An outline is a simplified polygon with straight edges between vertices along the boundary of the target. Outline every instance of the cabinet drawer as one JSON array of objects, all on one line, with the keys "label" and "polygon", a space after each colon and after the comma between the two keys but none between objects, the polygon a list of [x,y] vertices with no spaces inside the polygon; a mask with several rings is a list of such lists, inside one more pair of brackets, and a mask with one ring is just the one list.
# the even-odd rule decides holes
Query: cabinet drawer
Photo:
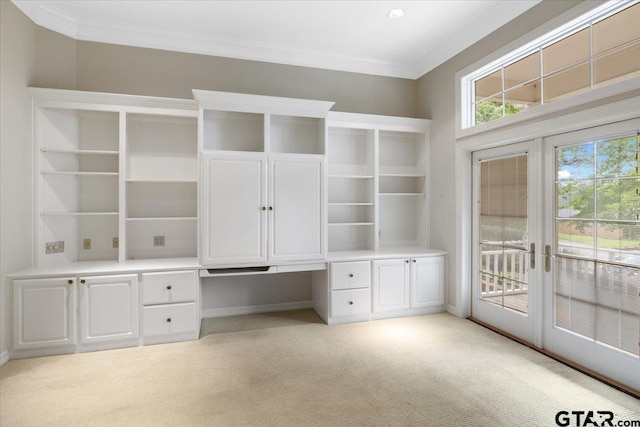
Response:
[{"label": "cabinet drawer", "polygon": [[371,313],[371,298],[370,289],[357,289],[353,290],[331,291],[331,317],[353,316],[358,315],[365,315]]},{"label": "cabinet drawer", "polygon": [[143,307],[143,321],[144,337],[148,337],[189,332],[193,332],[197,330],[197,318],[196,305],[193,301],[192,303],[186,303],[162,305],[147,307]]},{"label": "cabinet drawer", "polygon": [[347,262],[331,263],[330,268],[330,276],[331,290],[366,288],[370,288],[371,276],[371,269],[369,261],[359,261],[357,262]]},{"label": "cabinet drawer", "polygon": [[172,272],[168,272],[146,273],[142,274],[143,300],[143,305],[196,301],[196,296],[197,280],[195,271],[176,271]]}]

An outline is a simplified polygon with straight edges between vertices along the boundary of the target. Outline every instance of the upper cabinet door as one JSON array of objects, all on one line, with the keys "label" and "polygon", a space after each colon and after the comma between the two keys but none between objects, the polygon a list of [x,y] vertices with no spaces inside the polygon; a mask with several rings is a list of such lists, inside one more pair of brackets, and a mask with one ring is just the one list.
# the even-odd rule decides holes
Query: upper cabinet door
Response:
[{"label": "upper cabinet door", "polygon": [[266,191],[266,156],[261,153],[218,153],[203,155],[203,167],[201,220],[202,240],[201,263],[207,265],[265,263],[267,259],[266,242],[266,218],[267,214]]},{"label": "upper cabinet door", "polygon": [[288,155],[279,156],[271,155],[269,166],[270,188],[269,215],[270,233],[269,256],[272,261],[316,260],[325,258],[325,243],[324,218],[325,213],[324,193],[325,159],[321,156],[302,156]]}]

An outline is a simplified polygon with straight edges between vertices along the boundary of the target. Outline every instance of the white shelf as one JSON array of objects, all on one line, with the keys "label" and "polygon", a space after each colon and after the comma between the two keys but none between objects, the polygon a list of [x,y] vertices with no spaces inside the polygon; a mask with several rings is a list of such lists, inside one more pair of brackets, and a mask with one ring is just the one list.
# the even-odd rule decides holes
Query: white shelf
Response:
[{"label": "white shelf", "polygon": [[427,194],[423,193],[379,193],[380,196],[424,196]]},{"label": "white shelf", "polygon": [[82,155],[115,156],[119,155],[119,151],[103,150],[81,150],[83,149],[76,150],[54,149],[49,149],[43,148],[40,152],[47,153],[61,154],[78,155]]},{"label": "white shelf", "polygon": [[93,177],[102,176],[116,177],[120,174],[117,172],[90,172],[68,171],[42,171],[41,174],[46,175],[81,176],[95,176]]},{"label": "white shelf", "polygon": [[425,174],[411,173],[380,173],[379,176],[382,177],[398,177],[403,178],[401,177],[410,178],[425,178]]},{"label": "white shelf", "polygon": [[40,216],[117,216],[119,212],[42,212]]},{"label": "white shelf", "polygon": [[343,223],[329,223],[329,226],[371,226],[375,224],[372,222],[345,222]]},{"label": "white shelf", "polygon": [[335,174],[327,176],[331,179],[331,178],[346,179],[372,179],[375,177],[372,175],[342,175]]},{"label": "white shelf", "polygon": [[131,218],[126,218],[126,221],[193,221],[197,220],[197,217],[129,217]]},{"label": "white shelf", "polygon": [[157,179],[126,179],[126,183],[136,183],[155,184],[153,183],[162,184],[171,184],[175,183],[180,184],[196,184],[198,180],[188,179],[169,179],[165,180]]},{"label": "white shelf", "polygon": [[334,203],[328,203],[329,206],[372,206],[375,204],[373,203],[366,202],[366,203],[355,202],[338,202]]}]

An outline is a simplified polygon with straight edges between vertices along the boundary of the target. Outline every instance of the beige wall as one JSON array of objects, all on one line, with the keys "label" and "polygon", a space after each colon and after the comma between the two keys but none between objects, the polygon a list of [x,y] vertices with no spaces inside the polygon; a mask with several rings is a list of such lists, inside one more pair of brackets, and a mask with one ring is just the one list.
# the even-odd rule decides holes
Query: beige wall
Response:
[{"label": "beige wall", "polygon": [[81,41],[77,45],[77,89],[83,90],[183,98],[192,98],[192,89],[200,89],[334,101],[334,110],[375,114],[417,117],[417,81],[393,78],[233,59]]},{"label": "beige wall", "polygon": [[31,121],[30,100],[25,88],[34,80],[36,59],[35,47],[36,33],[36,26],[13,5],[7,1],[0,1],[0,196],[1,200],[0,211],[0,355],[8,349],[8,288],[6,278],[6,273],[30,266],[32,237],[31,228],[31,162],[30,125]]},{"label": "beige wall", "polygon": [[537,27],[577,5],[581,1],[546,0],[430,72],[418,80],[419,116],[432,119],[430,176],[431,194],[431,245],[435,248],[447,251],[449,255],[448,262],[448,282],[447,305],[456,306],[456,272],[461,267],[456,264],[455,256],[457,247],[456,238],[456,229],[461,226],[456,223],[455,176],[455,74],[459,71],[533,30]]}]

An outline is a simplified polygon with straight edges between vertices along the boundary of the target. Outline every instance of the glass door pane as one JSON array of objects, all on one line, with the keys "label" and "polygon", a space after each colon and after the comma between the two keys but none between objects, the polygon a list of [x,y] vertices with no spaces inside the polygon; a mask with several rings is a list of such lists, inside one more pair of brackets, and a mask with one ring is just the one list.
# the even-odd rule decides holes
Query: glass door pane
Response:
[{"label": "glass door pane", "polygon": [[528,266],[527,203],[527,154],[517,156],[483,161],[480,164],[480,270],[480,299],[495,304],[525,313],[528,311]]},{"label": "glass door pane", "polygon": [[555,147],[555,183],[556,205],[555,228],[555,326],[562,328],[592,340],[638,356],[639,352],[640,322],[638,298],[640,287],[640,180],[638,158],[640,140],[637,134],[613,137],[572,145]]}]

